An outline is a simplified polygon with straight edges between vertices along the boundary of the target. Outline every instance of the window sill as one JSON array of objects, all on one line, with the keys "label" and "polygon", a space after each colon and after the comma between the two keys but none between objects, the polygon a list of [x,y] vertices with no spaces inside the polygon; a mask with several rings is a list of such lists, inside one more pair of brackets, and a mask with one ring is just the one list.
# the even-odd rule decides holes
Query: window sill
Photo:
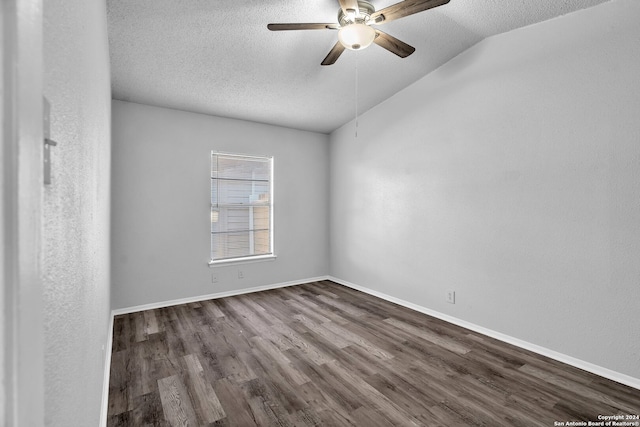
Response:
[{"label": "window sill", "polygon": [[209,267],[218,267],[222,266],[243,264],[260,262],[269,261],[274,261],[277,257],[274,253],[269,255],[264,255],[251,257],[235,258],[226,259],[222,260],[210,261],[208,262]]}]

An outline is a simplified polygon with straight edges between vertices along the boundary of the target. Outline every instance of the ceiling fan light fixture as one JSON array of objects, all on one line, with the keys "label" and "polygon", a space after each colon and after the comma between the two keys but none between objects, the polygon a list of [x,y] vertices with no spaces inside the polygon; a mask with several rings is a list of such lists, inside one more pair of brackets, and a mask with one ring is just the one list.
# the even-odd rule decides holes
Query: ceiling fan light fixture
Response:
[{"label": "ceiling fan light fixture", "polygon": [[341,44],[346,48],[352,50],[360,50],[370,46],[376,37],[376,33],[374,29],[368,25],[361,23],[354,23],[340,28],[338,34],[338,38]]}]

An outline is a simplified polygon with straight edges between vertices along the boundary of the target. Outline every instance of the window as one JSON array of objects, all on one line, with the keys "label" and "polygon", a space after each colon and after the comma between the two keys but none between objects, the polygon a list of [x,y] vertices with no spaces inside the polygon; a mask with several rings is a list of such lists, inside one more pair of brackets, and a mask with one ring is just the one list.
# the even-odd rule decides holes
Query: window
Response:
[{"label": "window", "polygon": [[211,162],[211,263],[273,257],[273,216],[272,193],[272,172],[273,158],[264,157],[216,153],[212,151]]}]

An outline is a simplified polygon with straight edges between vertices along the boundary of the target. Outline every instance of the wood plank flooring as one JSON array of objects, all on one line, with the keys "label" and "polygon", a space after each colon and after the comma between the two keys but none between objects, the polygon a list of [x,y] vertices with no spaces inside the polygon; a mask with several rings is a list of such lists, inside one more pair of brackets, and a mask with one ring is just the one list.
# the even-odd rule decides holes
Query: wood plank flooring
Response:
[{"label": "wood plank flooring", "polygon": [[488,426],[554,426],[556,422],[598,421],[598,415],[640,415],[640,391],[334,283],[325,281],[285,288],[116,316],[114,324],[109,394],[108,426]]}]

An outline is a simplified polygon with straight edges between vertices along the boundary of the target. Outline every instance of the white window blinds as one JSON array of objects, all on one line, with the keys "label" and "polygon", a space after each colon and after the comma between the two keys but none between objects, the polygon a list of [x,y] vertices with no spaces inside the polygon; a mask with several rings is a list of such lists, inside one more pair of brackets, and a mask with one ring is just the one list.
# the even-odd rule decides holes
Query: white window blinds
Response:
[{"label": "white window blinds", "polygon": [[212,153],[211,160],[211,260],[216,261],[269,255],[273,254],[272,211],[272,158],[229,154]]}]

